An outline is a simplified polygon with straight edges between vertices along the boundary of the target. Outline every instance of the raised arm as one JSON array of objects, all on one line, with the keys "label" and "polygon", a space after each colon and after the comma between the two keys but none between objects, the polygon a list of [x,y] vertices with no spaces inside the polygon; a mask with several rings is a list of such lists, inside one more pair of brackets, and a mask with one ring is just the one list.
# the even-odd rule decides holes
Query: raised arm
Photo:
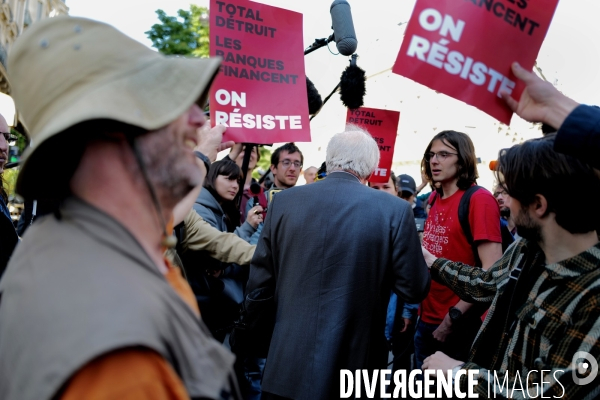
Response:
[{"label": "raised arm", "polygon": [[555,142],[554,149],[558,152],[575,157],[596,168],[600,168],[600,159],[597,154],[600,150],[600,108],[595,106],[581,105],[561,93],[551,84],[542,80],[533,73],[525,70],[516,63],[513,66],[513,71],[517,77],[525,82],[526,86],[521,98],[518,102],[505,93],[503,97],[511,109],[524,119],[533,122],[543,122],[553,127],[558,131]]},{"label": "raised arm", "polygon": [[182,241],[182,247],[186,250],[198,251],[201,250],[207,251],[210,256],[222,262],[229,263],[236,263],[242,265],[249,265],[256,247],[249,244],[232,233],[222,232],[213,227],[201,218],[194,210],[190,210],[187,215],[184,221],[186,234]]},{"label": "raised arm", "polygon": [[544,122],[558,130],[560,128],[567,117],[579,104],[561,93],[550,83],[543,80],[534,73],[523,69],[516,61],[512,66],[512,70],[516,77],[524,82],[527,85],[518,102],[507,93],[502,93],[503,98],[511,109],[518,115],[524,119],[531,122]]},{"label": "raised arm", "polygon": [[472,303],[482,302],[487,303],[491,302],[496,294],[498,284],[510,271],[510,264],[514,254],[518,254],[519,249],[516,245],[514,248],[509,248],[500,259],[487,270],[470,266],[459,262],[453,262],[449,260],[441,258],[437,258],[423,247],[422,250],[426,263],[431,269],[431,275],[434,280],[445,285],[451,289],[463,300]]}]

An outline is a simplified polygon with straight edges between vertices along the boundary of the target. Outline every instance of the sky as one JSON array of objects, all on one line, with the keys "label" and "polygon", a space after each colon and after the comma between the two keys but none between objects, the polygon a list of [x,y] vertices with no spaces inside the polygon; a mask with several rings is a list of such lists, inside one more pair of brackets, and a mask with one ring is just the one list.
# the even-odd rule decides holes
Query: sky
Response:
[{"label": "sky", "polygon": [[[468,133],[474,141],[477,154],[485,163],[479,167],[480,184],[491,189],[493,177],[486,164],[495,158],[499,149],[510,146],[514,143],[541,135],[539,129],[515,116],[509,126],[502,125],[479,110],[390,72],[401,44],[405,27],[416,0],[348,0],[351,5],[358,42],[359,66],[366,71],[368,85],[365,106],[401,111],[393,169],[397,173],[409,173],[419,181],[419,161],[426,146],[434,134],[442,130],[453,129]],[[537,59],[538,64],[546,78],[564,93],[583,103],[600,105],[600,26],[596,21],[600,11],[600,0],[561,0]],[[128,35],[150,47],[150,42],[143,33],[158,21],[154,10],[161,8],[169,15],[175,15],[178,9],[189,9],[190,3],[208,7],[208,0],[105,0],[101,1],[79,0],[66,0],[70,15],[87,17],[110,23]],[[333,134],[344,129],[346,111],[335,94],[311,124],[312,143],[299,143],[305,157],[305,167],[312,165],[318,166],[324,161],[326,144]],[[258,2],[301,12],[304,17],[304,41],[306,48],[317,38],[331,35],[330,2],[321,0],[262,0]],[[335,87],[341,73],[348,64],[348,57],[335,56],[323,48],[305,56],[306,72],[324,98]]]}]

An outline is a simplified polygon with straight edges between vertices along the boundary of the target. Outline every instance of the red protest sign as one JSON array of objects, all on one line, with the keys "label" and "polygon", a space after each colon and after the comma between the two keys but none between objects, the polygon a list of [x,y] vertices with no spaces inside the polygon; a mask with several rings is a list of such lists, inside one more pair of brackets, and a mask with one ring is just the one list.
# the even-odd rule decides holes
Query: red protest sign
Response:
[{"label": "red protest sign", "polygon": [[356,125],[368,131],[378,144],[380,152],[380,159],[378,167],[369,179],[370,182],[377,183],[387,183],[391,174],[391,170],[399,120],[401,112],[361,107],[353,110],[348,109],[346,123]]},{"label": "red protest sign", "polygon": [[514,98],[519,99],[525,86],[516,79],[510,68],[512,62],[517,61],[525,68],[532,69],[536,58],[559,0],[537,1],[519,0],[417,0],[399,53],[392,71],[409,78],[428,87],[474,106],[502,122],[509,124],[512,113],[498,94],[500,90],[511,92]]},{"label": "red protest sign", "polygon": [[210,89],[210,111],[212,124],[222,124],[228,127],[223,139],[241,142],[265,144],[295,141],[310,141],[310,132],[303,50],[302,14],[245,0],[230,0],[226,1],[210,0],[210,55],[223,57],[223,62],[219,74]]}]

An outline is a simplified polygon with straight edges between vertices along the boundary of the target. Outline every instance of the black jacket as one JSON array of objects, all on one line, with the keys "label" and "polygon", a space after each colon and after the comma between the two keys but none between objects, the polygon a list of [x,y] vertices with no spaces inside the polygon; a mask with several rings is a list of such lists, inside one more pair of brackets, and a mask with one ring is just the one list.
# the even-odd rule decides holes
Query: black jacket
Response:
[{"label": "black jacket", "polygon": [[595,168],[600,170],[600,108],[595,106],[580,105],[571,113],[563,123],[557,134],[554,147],[557,152],[563,153],[577,158],[589,164]]}]

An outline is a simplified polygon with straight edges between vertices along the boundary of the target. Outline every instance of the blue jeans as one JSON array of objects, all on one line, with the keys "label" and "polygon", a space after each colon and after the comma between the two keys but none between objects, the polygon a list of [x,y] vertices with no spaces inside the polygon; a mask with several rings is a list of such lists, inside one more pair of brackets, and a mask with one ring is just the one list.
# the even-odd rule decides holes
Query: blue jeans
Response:
[{"label": "blue jeans", "polygon": [[439,325],[427,323],[421,320],[417,323],[414,343],[416,368],[422,369],[423,360],[437,351],[441,351],[450,357],[463,362],[467,361],[473,341],[481,325],[481,320],[476,313],[462,318],[459,323],[454,323],[452,327],[452,332],[448,337],[445,342],[441,342],[434,338],[432,334]]},{"label": "blue jeans", "polygon": [[416,326],[414,341],[415,367],[418,369],[422,369],[424,359],[437,351],[443,351],[444,343],[437,340],[433,337],[432,333],[436,330],[439,325],[427,323],[425,323],[420,318]]},{"label": "blue jeans", "polygon": [[261,389],[262,377],[266,361],[266,359],[262,358],[250,358],[245,360],[245,375],[250,385],[247,400],[260,400],[261,396]]},{"label": "blue jeans", "polygon": [[235,368],[238,381],[242,394],[243,400],[261,400],[261,389],[262,377],[266,361],[264,358],[248,357],[238,354],[236,360],[234,368]]}]

